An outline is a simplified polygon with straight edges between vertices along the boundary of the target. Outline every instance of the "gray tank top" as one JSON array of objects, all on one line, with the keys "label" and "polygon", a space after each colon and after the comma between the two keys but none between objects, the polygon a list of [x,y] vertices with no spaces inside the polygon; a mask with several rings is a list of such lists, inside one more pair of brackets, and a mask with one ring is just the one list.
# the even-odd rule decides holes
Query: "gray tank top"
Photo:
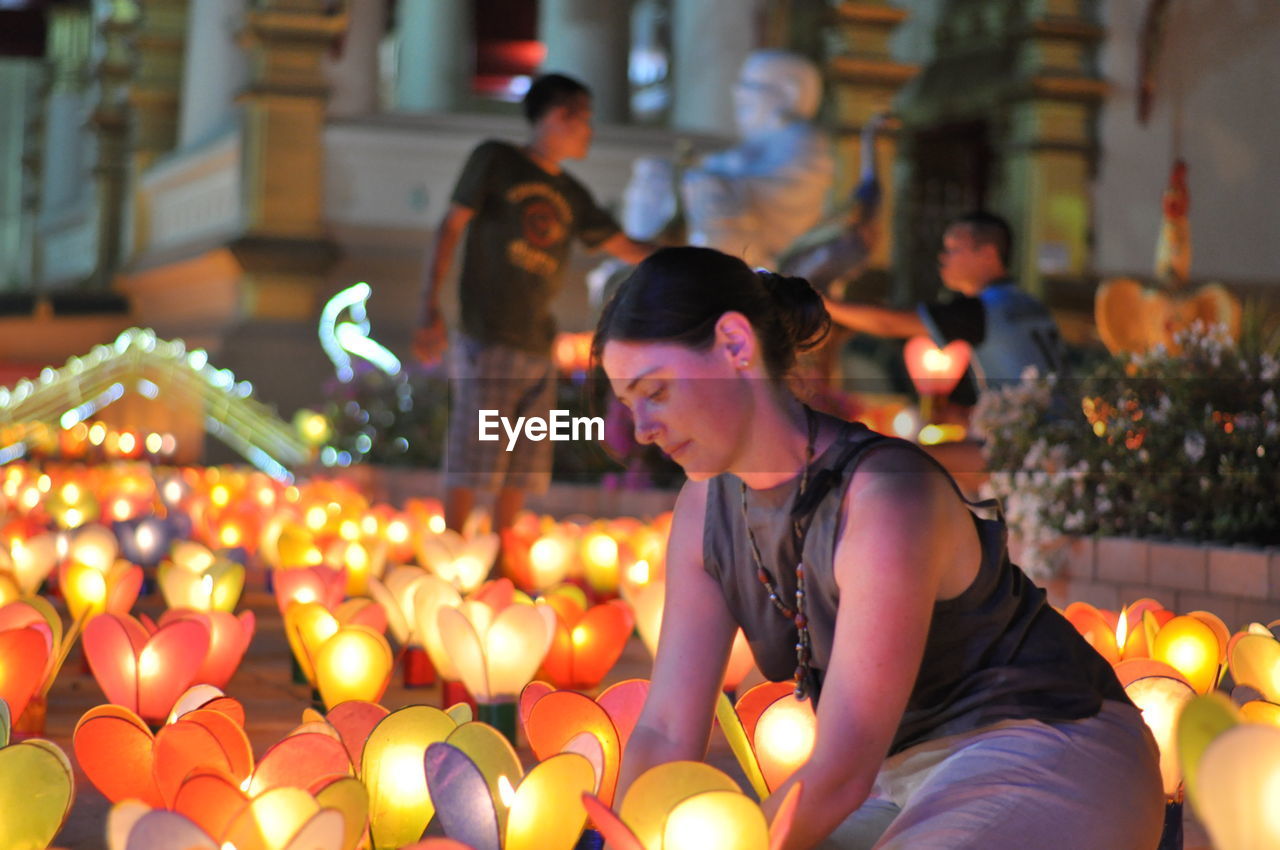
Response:
[{"label": "gray tank top", "polygon": [[[1047,601],[1044,593],[1008,558],[1004,521],[972,515],[982,548],[981,566],[971,585],[957,597],[936,602],[920,669],[889,754],[931,739],[976,729],[1004,719],[1025,718],[1053,721],[1087,718],[1097,713],[1104,699],[1128,700],[1111,667]],[[806,608],[812,646],[813,692],[816,701],[830,659],[839,595],[832,567],[844,496],[857,464],[872,451],[890,445],[920,450],[909,442],[883,436],[857,423],[844,423],[838,438],[814,460],[803,505],[796,506],[799,477],[771,489],[748,490],[747,518],[783,600],[794,600],[796,552],[792,521],[793,510],[807,528],[803,546],[806,571]],[[796,668],[796,627],[775,609],[757,575],[743,522],[740,480],[729,473],[710,480],[703,541],[704,568],[719,583],[730,610],[743,629],[762,674],[772,681],[790,680]]]}]

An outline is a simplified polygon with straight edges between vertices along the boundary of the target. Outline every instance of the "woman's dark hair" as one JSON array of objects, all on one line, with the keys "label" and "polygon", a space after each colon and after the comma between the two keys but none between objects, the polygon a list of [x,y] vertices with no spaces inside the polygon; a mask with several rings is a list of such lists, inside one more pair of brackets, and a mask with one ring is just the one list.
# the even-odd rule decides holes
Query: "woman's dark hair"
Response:
[{"label": "woman's dark hair", "polygon": [[700,351],[712,346],[717,321],[725,312],[738,311],[750,321],[759,341],[766,370],[773,379],[782,379],[794,365],[796,354],[820,344],[832,324],[820,296],[804,279],[753,270],[741,259],[704,247],[667,247],[654,252],[627,277],[602,312],[592,344],[592,361],[598,365],[605,343],[611,341],[679,343]]}]

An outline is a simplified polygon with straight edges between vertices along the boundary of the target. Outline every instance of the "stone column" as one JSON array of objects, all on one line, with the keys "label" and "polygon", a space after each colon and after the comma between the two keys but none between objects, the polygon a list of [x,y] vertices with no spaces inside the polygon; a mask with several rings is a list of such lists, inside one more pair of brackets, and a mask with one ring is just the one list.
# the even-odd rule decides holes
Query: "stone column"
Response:
[{"label": "stone column", "polygon": [[86,176],[84,169],[86,135],[82,132],[88,104],[86,89],[93,36],[92,20],[87,8],[56,6],[50,10],[48,45],[51,79],[44,126],[43,181],[40,207],[46,214],[55,213],[71,206],[85,194]]},{"label": "stone column", "polygon": [[397,50],[396,109],[408,112],[443,111],[457,110],[469,93],[474,45],[470,2],[466,0],[400,0],[398,9]]},{"label": "stone column", "polygon": [[182,88],[189,0],[140,0],[141,15],[134,31],[133,42],[137,69],[130,87],[129,99],[134,119],[133,152],[135,173],[140,173],[158,157],[174,149],[178,141],[180,100]]},{"label": "stone column", "polygon": [[37,58],[0,58],[0,290],[29,290],[33,282],[31,271],[33,224],[34,219],[28,214],[31,197],[29,168],[25,167],[30,153],[29,116],[38,111],[39,83],[41,64]]},{"label": "stone column", "polygon": [[673,38],[673,106],[670,123],[677,129],[732,135],[736,132],[733,115],[732,88],[745,58],[756,47],[754,11],[756,3],[745,4],[740,0],[673,0],[672,28]]},{"label": "stone column", "polygon": [[387,21],[387,0],[347,0],[348,27],[338,41],[338,57],[325,57],[324,66],[331,88],[328,104],[328,115],[333,116],[346,116],[372,113],[378,110],[379,64],[379,50]]},{"label": "stone column", "polygon": [[538,31],[547,51],[542,67],[547,71],[561,72],[579,79],[592,89],[595,120],[604,123],[626,123],[629,113],[629,90],[627,72],[629,52],[629,17],[613,4],[590,0],[542,0],[539,7]]},{"label": "stone column", "polygon": [[248,68],[244,51],[238,43],[239,33],[244,24],[246,0],[192,0],[187,16],[185,65],[183,75],[178,144],[183,148],[199,145],[229,128],[238,117],[237,97],[247,83]]},{"label": "stone column", "polygon": [[98,38],[99,54],[95,66],[97,82],[95,102],[90,122],[97,144],[97,159],[93,170],[97,185],[97,255],[93,276],[96,287],[107,289],[121,260],[129,170],[130,136],[132,119],[129,98],[129,84],[134,75],[135,65],[131,41],[139,16],[139,7],[133,2],[117,2],[101,10],[98,19]]}]

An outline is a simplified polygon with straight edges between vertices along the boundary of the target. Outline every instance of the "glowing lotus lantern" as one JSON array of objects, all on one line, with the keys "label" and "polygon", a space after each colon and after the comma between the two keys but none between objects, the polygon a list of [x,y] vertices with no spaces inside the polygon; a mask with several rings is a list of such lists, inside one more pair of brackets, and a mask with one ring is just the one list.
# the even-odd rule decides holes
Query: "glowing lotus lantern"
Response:
[{"label": "glowing lotus lantern", "polygon": [[448,529],[438,534],[422,536],[418,542],[418,562],[463,593],[468,593],[479,587],[487,577],[497,555],[500,538],[495,534],[479,534],[468,538]]},{"label": "glowing lotus lantern", "polygon": [[[1226,655],[1226,628],[1220,620],[1207,612],[1196,612],[1190,615],[1175,616],[1160,627],[1150,645],[1150,658],[1167,663],[1179,671],[1198,694],[1206,694],[1217,684],[1222,663]],[[1217,630],[1208,618],[1216,619]]]},{"label": "glowing lotus lantern", "polygon": [[276,570],[274,576],[273,587],[278,607],[283,615],[291,602],[310,603],[314,602],[329,610],[335,609],[343,600],[346,584],[345,574],[342,570],[316,564],[316,566]]},{"label": "glowing lotus lantern", "polygon": [[602,595],[616,594],[619,584],[619,548],[617,540],[604,530],[593,530],[583,536],[580,555],[586,582],[593,590]]},{"label": "glowing lotus lantern", "polygon": [[1196,696],[1193,687],[1177,670],[1162,662],[1149,659],[1135,659],[1117,664],[1116,673],[1128,696],[1141,711],[1144,721],[1153,734],[1160,752],[1160,766],[1164,791],[1167,798],[1175,799],[1182,781],[1182,772],[1178,761],[1175,736],[1180,711]]},{"label": "glowing lotus lantern", "polygon": [[582,592],[574,586],[567,587],[551,593],[538,602],[552,607],[556,614],[554,635],[543,663],[543,669],[548,679],[557,687],[584,690],[595,687],[616,663],[633,631],[634,619],[629,604],[620,600],[613,600],[588,608]]},{"label": "glowing lotus lantern", "polygon": [[253,611],[244,611],[239,616],[223,611],[208,611],[202,612],[179,609],[171,609],[163,614],[159,622],[160,627],[177,620],[192,619],[204,622],[209,632],[209,644],[207,654],[193,681],[212,685],[218,688],[225,688],[239,666],[247,650],[255,631],[256,619]]},{"label": "glowing lotus lantern", "polygon": [[190,619],[171,622],[152,631],[131,616],[108,613],[96,615],[84,629],[83,646],[90,668],[108,700],[128,708],[150,722],[160,722],[168,715],[178,697],[193,681],[207,657],[209,645],[209,630],[207,624]]},{"label": "glowing lotus lantern", "polygon": [[1245,685],[1256,690],[1270,703],[1280,703],[1280,643],[1269,633],[1249,632],[1232,636],[1228,653],[1230,671],[1237,685]]},{"label": "glowing lotus lantern", "polygon": [[425,763],[427,782],[432,798],[437,801],[438,814],[446,834],[480,850],[570,850],[576,846],[587,816],[580,797],[594,788],[597,779],[589,759],[575,753],[561,753],[535,766],[526,776],[520,777],[518,761],[511,757],[506,765],[515,775],[487,776],[482,765],[453,743],[437,743],[428,748]]},{"label": "glowing lotus lantern", "polygon": [[442,681],[445,703],[461,700],[466,698],[459,684],[461,677],[445,645],[440,631],[438,613],[443,607],[456,608],[462,604],[462,598],[453,586],[433,575],[429,575],[421,583],[415,594],[415,610],[416,632],[431,662]]},{"label": "glowing lotus lantern", "polygon": [[369,793],[370,836],[375,850],[393,850],[418,839],[436,812],[436,805],[427,790],[424,758],[428,747],[447,738],[458,725],[449,715],[435,708],[424,706],[410,706],[385,716],[373,729],[363,747],[360,775]]},{"label": "glowing lotus lantern", "polygon": [[722,694],[717,705],[717,717],[734,754],[757,793],[762,799],[785,782],[811,755],[816,734],[816,721],[811,702],[795,700],[791,682],[770,682],[750,688],[733,707]]},{"label": "glowing lotus lantern", "polygon": [[295,516],[292,511],[281,510],[264,524],[258,549],[259,557],[270,567],[277,570],[315,566],[323,563],[323,553],[317,543],[316,535]]},{"label": "glowing lotus lantern", "polygon": [[178,847],[191,850],[343,850],[346,830],[344,814],[336,808],[322,807],[317,798],[303,790],[294,788],[278,788],[246,802],[228,825],[224,834],[215,838],[185,816],[174,811],[154,810],[134,801],[117,804],[109,818],[109,850],[165,850]]},{"label": "glowing lotus lantern", "polygon": [[552,608],[521,603],[511,604],[497,612],[484,602],[469,600],[457,608],[441,607],[437,613],[440,636],[445,650],[452,658],[462,681],[477,702],[480,719],[490,722],[514,738],[515,715],[514,704],[516,696],[530,682],[546,655],[554,635],[556,616]]},{"label": "glowing lotus lantern", "polygon": [[122,553],[126,559],[141,566],[148,567],[156,566],[161,560],[175,538],[175,529],[170,522],[155,516],[144,516],[116,523],[115,528]]},{"label": "glowing lotus lantern", "polygon": [[[628,597],[634,612],[637,630],[649,653],[656,658],[666,591],[665,580],[659,579],[650,582],[630,592]],[[730,656],[722,686],[723,691],[734,691],[754,667],[755,662],[748,642],[743,631],[738,629],[731,647]]]},{"label": "glowing lotus lantern", "polygon": [[390,647],[382,634],[364,626],[352,625],[342,627],[319,647],[314,659],[316,684],[325,705],[329,708],[348,700],[379,701],[389,683],[393,665],[393,657]]},{"label": "glowing lotus lantern", "polygon": [[943,348],[938,348],[930,338],[922,336],[909,339],[904,348],[904,358],[908,372],[921,398],[945,396],[955,389],[968,366],[972,353],[971,346],[962,340],[953,341]]},{"label": "glowing lotus lantern", "polygon": [[89,526],[79,532],[70,543],[66,560],[59,565],[59,584],[73,621],[78,622],[89,616],[105,612],[127,614],[135,602],[142,586],[143,577],[141,568],[116,558],[117,546],[114,535],[102,526]]},{"label": "glowing lotus lantern", "polygon": [[393,568],[384,581],[372,577],[369,582],[370,594],[382,607],[387,617],[388,627],[399,645],[403,648],[404,666],[404,684],[408,687],[424,686],[434,683],[435,673],[417,632],[416,599],[417,592],[424,582],[433,577],[420,567],[401,566]]},{"label": "glowing lotus lantern", "polygon": [[530,591],[541,591],[556,586],[568,577],[573,559],[572,543],[557,530],[553,529],[533,540],[526,552],[520,552],[518,540],[514,534],[508,534],[505,544],[510,552],[516,553],[517,557],[508,559],[507,574],[522,589]]},{"label": "glowing lotus lantern", "polygon": [[592,792],[607,804],[612,803],[620,766],[621,755],[636,723],[648,692],[648,680],[631,679],[618,683],[605,690],[596,700],[574,691],[554,690],[546,683],[534,682],[525,688],[520,701],[521,720],[530,747],[537,758],[544,761],[559,753],[568,751],[586,755],[596,767],[597,786]]},{"label": "glowing lotus lantern", "polygon": [[74,783],[72,767],[64,752],[55,744],[46,740],[36,739],[10,744],[11,718],[9,707],[0,699],[0,813],[0,846],[10,850],[43,850],[50,845],[69,815],[73,799]]},{"label": "glowing lotus lantern", "polygon": [[332,542],[325,553],[324,564],[344,570],[347,582],[346,591],[349,596],[368,595],[368,585],[370,578],[382,576],[386,562],[386,545],[379,543],[365,543],[354,540],[339,540]]},{"label": "glowing lotus lantern", "polygon": [[1280,786],[1280,730],[1268,724],[1241,723],[1239,712],[1219,693],[1195,698],[1185,709],[1178,730],[1179,754],[1186,773],[1188,794],[1200,821],[1205,825],[1214,847],[1220,850],[1256,850],[1280,846],[1280,819],[1276,814],[1276,788]]},{"label": "glowing lotus lantern", "polygon": [[51,534],[42,534],[23,540],[15,540],[9,544],[8,556],[0,549],[0,566],[8,569],[15,579],[22,596],[34,596],[57,564],[58,560],[56,538]]},{"label": "glowing lotus lantern", "polygon": [[[61,618],[51,604],[42,597],[33,597],[0,606],[0,697],[6,700],[15,712],[18,730],[25,733],[41,734],[44,730],[46,698],[55,678],[79,634],[74,627],[64,634]],[[37,649],[27,631],[35,631],[43,637],[44,649]],[[39,672],[34,690],[30,689],[31,678],[35,676],[40,657],[45,657],[44,667]]]},{"label": "glowing lotus lantern", "polygon": [[69,481],[46,496],[44,503],[45,510],[55,519],[61,529],[75,529],[94,521],[98,518],[100,507],[98,502],[87,488],[74,481]]},{"label": "glowing lotus lantern", "polygon": [[731,778],[713,767],[699,762],[675,761],[654,767],[642,774],[631,786],[616,815],[592,796],[586,795],[583,799],[589,815],[610,846],[624,850],[692,850],[696,848],[714,847],[718,850],[762,850],[782,846],[791,828],[796,803],[802,790],[798,784],[790,789],[769,825],[757,804],[742,794]]},{"label": "glowing lotus lantern", "polygon": [[203,545],[190,541],[183,541],[173,545],[170,559],[161,563],[157,570],[157,580],[167,605],[171,608],[182,608],[199,611],[232,612],[239,601],[245,581],[245,569],[243,565],[215,554]]}]

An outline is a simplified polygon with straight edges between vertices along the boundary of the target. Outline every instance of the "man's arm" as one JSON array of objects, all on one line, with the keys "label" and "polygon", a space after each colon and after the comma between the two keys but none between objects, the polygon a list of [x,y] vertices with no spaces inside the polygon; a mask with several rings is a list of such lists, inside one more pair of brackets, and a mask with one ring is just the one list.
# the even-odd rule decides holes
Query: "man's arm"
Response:
[{"label": "man's arm", "polygon": [[657,247],[654,243],[637,241],[630,238],[623,231],[619,231],[598,246],[608,253],[627,263],[634,265],[639,263],[651,254]]},{"label": "man's arm", "polygon": [[883,337],[906,338],[929,334],[923,321],[915,311],[890,309],[871,305],[841,303],[824,298],[825,305],[833,320],[837,323],[857,331]]},{"label": "man's arm", "polygon": [[474,215],[474,210],[455,202],[451,204],[437,231],[424,263],[422,278],[422,307],[418,326],[413,341],[413,351],[420,361],[429,365],[439,361],[447,344],[447,336],[439,304],[441,286],[448,273],[458,242]]}]

